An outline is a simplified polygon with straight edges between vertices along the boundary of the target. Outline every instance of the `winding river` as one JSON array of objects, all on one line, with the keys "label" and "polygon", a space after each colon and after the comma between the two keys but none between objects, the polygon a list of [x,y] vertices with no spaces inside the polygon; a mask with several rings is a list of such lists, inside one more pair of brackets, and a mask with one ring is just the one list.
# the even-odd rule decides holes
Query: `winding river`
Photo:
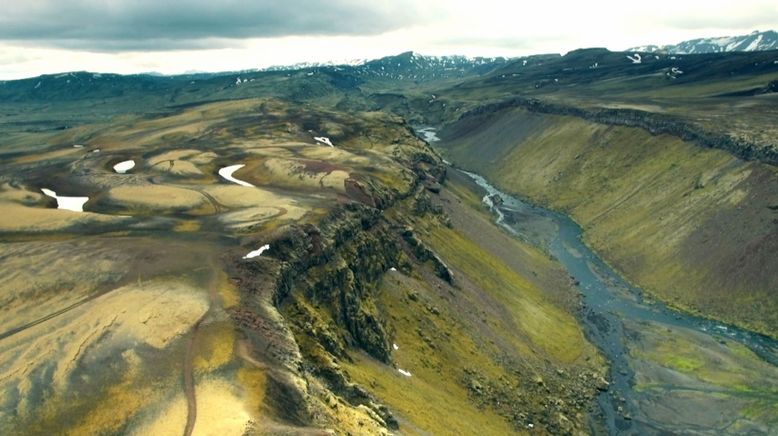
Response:
[{"label": "winding river", "polygon": [[[582,242],[580,227],[567,216],[540,207],[500,191],[479,174],[464,172],[486,192],[483,200],[494,213],[496,222],[516,237],[538,247],[558,260],[574,280],[584,302],[579,317],[588,338],[599,348],[609,364],[609,390],[600,392],[597,399],[601,413],[600,424],[591,427],[594,433],[623,434],[778,434],[778,341],[740,328],[673,310],[660,302],[648,301],[640,290],[631,285]],[[428,142],[438,142],[434,129],[427,128],[416,131]],[[668,343],[685,345],[686,350],[674,350],[672,346],[660,353],[661,346]],[[694,357],[693,366],[681,359],[681,355]],[[748,386],[730,380],[748,380]]]},{"label": "winding river", "polygon": [[[641,325],[658,325],[667,332],[691,330],[712,337],[720,345],[732,340],[745,346],[760,358],[774,367],[778,365],[778,341],[728,325],[675,311],[661,303],[644,301],[641,291],[630,285],[581,241],[581,228],[568,217],[536,206],[500,191],[479,175],[465,172],[488,194],[483,199],[495,214],[497,223],[519,238],[542,248],[555,257],[574,279],[583,297],[584,305],[580,318],[590,340],[598,346],[610,364],[609,390],[599,394],[598,399],[609,434],[659,432],[662,423],[640,421],[636,418],[645,415],[638,410],[640,402],[634,398],[641,393],[635,391],[633,363],[628,347],[633,339],[625,330],[624,321]],[[768,434],[776,430],[766,428]]]}]

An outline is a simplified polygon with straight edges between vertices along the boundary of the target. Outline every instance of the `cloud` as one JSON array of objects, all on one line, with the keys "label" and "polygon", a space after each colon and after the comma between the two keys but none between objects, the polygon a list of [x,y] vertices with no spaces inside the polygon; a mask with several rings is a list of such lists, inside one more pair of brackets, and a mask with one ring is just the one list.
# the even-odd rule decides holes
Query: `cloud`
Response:
[{"label": "cloud", "polygon": [[374,35],[398,29],[416,23],[420,16],[420,11],[413,1],[373,2],[357,0],[113,0],[30,0],[23,2],[9,2],[0,16],[0,39],[18,44],[110,52],[140,50],[160,50],[223,47],[238,39],[290,36]]},{"label": "cloud", "polygon": [[707,5],[709,7],[694,7],[690,5],[680,5],[675,13],[667,15],[656,14],[656,21],[677,29],[694,30],[723,28],[738,28],[756,30],[768,30],[778,23],[778,4],[773,2],[755,1],[741,7],[731,7],[730,2],[719,0]]}]

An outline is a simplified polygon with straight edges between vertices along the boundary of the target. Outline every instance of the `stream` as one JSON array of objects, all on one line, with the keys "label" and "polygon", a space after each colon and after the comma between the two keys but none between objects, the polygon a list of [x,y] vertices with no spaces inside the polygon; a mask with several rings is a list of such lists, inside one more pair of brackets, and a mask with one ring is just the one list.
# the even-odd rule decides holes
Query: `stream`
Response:
[{"label": "stream", "polygon": [[[582,296],[584,305],[579,317],[590,341],[597,345],[610,364],[608,391],[600,393],[597,398],[608,434],[641,434],[667,431],[661,424],[638,418],[646,415],[639,410],[640,401],[636,398],[641,394],[634,389],[635,373],[628,348],[634,339],[624,328],[625,320],[632,324],[661,326],[662,331],[694,331],[711,337],[720,345],[732,340],[745,346],[760,358],[774,367],[778,365],[778,341],[729,325],[697,317],[674,310],[661,303],[645,300],[640,291],[629,284],[582,242],[580,227],[568,217],[533,205],[498,190],[479,175],[465,172],[488,193],[483,200],[495,214],[497,223],[519,238],[541,248],[557,259],[575,281]],[[707,433],[704,425],[696,429]],[[722,429],[717,427],[708,429],[714,432]],[[768,434],[776,429],[767,429]],[[763,433],[756,428],[756,434]]]},{"label": "stream", "polygon": [[[590,426],[591,432],[614,435],[677,434],[759,434],[778,435],[778,341],[734,326],[677,311],[660,302],[644,297],[643,292],[626,281],[582,241],[582,229],[569,217],[535,205],[499,190],[478,174],[462,171],[486,192],[483,201],[493,212],[497,224],[519,239],[539,248],[557,260],[575,282],[583,301],[578,316],[588,340],[597,346],[609,364],[608,389],[596,395],[601,415],[591,415],[596,424]],[[435,128],[419,126],[415,133],[427,142],[441,145]]]}]

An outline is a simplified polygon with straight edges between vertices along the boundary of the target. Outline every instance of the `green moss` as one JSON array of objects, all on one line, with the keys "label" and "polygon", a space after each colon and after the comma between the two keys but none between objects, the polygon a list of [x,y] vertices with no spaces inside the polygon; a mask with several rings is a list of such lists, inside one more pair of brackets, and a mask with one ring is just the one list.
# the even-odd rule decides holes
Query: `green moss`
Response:
[{"label": "green moss", "polygon": [[[428,237],[430,246],[449,262],[453,268],[464,273],[467,278],[499,301],[510,315],[510,319],[492,321],[501,324],[506,331],[515,331],[517,335],[544,354],[562,362],[573,362],[583,354],[587,343],[577,322],[572,315],[555,306],[543,296],[542,291],[532,284],[527,278],[520,276],[501,261],[455,230],[437,226],[431,229]],[[525,341],[516,344],[517,349],[530,352]]]},{"label": "green moss", "polygon": [[671,357],[664,362],[664,366],[665,365],[682,372],[693,372],[697,370],[703,366],[703,362],[699,360],[685,357],[675,356],[676,357]]},{"label": "green moss", "polygon": [[[774,296],[778,280],[772,272],[778,265],[778,258],[769,255],[776,247],[772,213],[767,206],[778,201],[778,181],[772,168],[760,163],[746,163],[721,150],[705,149],[667,135],[654,136],[641,129],[602,125],[571,117],[530,113],[518,108],[490,115],[524,126],[515,142],[505,139],[503,130],[490,127],[504,122],[484,123],[483,129],[463,135],[447,143],[444,153],[457,163],[482,173],[500,188],[569,214],[583,227],[585,241],[630,280],[665,301],[689,311],[720,319],[771,335],[778,333],[778,299]],[[501,146],[495,150],[483,147],[493,142]]]}]

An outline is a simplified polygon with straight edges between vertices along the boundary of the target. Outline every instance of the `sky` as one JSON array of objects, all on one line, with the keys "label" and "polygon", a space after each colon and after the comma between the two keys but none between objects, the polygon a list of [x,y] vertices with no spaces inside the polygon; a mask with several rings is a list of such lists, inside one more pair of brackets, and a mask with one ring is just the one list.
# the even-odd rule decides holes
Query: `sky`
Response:
[{"label": "sky", "polygon": [[675,43],[696,37],[738,35],[757,30],[778,30],[778,0],[640,0],[536,1],[458,0],[122,0],[4,0],[0,12],[0,81],[66,71],[112,72],[125,74],[147,72],[170,74],[198,71],[232,71],[306,62],[345,61],[376,58],[412,50],[427,55],[516,56],[544,53],[563,53],[581,47],[605,47],[616,51],[639,45]]}]

